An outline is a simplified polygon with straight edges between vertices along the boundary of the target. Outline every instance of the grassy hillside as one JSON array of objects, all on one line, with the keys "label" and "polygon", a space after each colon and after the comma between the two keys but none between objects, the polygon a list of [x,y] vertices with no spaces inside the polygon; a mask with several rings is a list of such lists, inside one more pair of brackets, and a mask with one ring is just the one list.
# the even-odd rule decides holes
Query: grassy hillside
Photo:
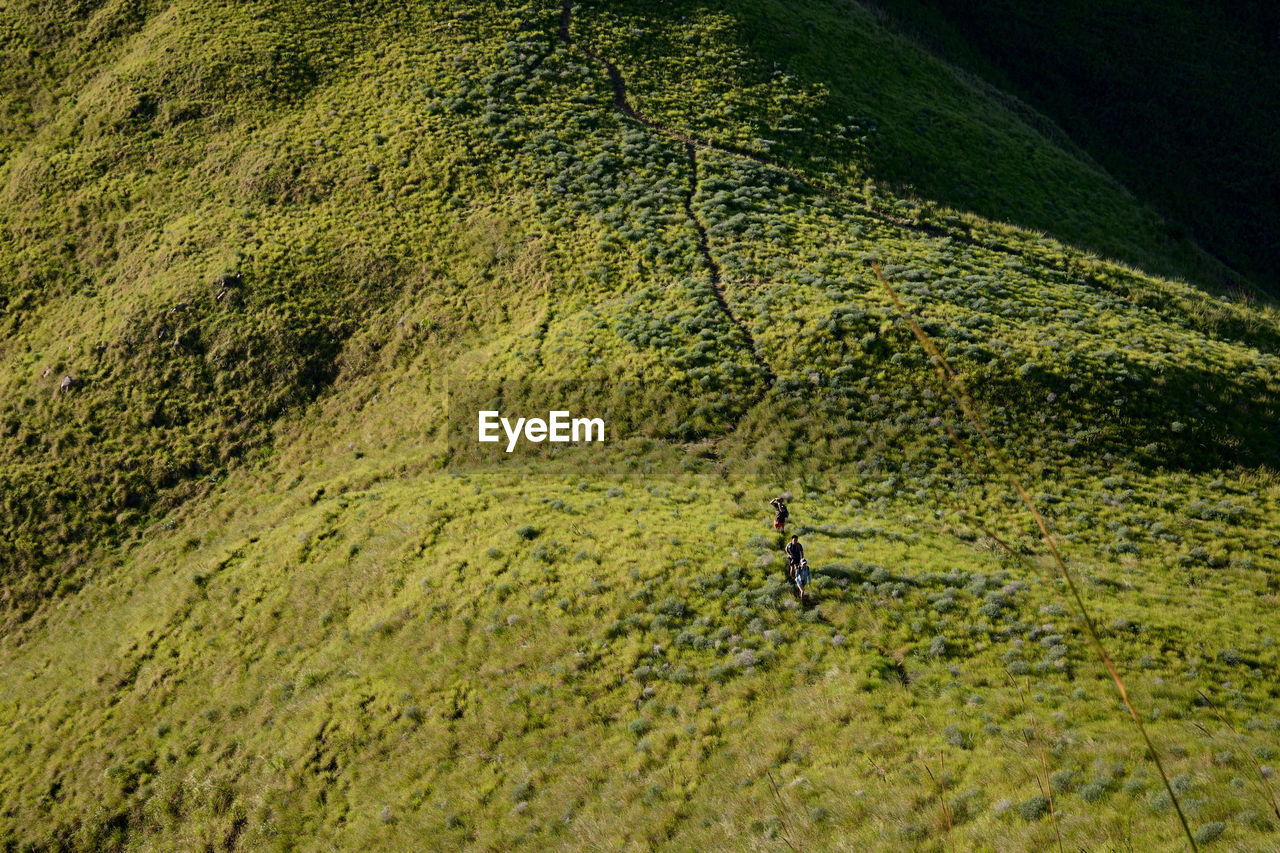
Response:
[{"label": "grassy hillside", "polygon": [[843,185],[874,193],[878,186],[1052,235],[1068,243],[1163,274],[1188,278],[1215,289],[1252,290],[1249,284],[1186,239],[1186,227],[1172,225],[1149,207],[1149,195],[1134,196],[1076,145],[1053,121],[961,64],[949,64],[896,33],[901,26],[870,4],[755,0],[747,3],[671,4],[663,3],[587,4],[599,23],[587,24],[625,72],[638,107],[696,134],[838,179]]},{"label": "grassy hillside", "polygon": [[[1247,851],[1273,844],[1278,817],[1263,769],[1280,750],[1268,613],[1275,605],[1280,322],[1272,308],[1223,301],[1068,244],[1190,275],[1207,264],[1044,122],[851,9],[578,6],[209,4],[190,0],[163,9],[120,5],[7,8],[4,124],[0,461],[0,580],[3,584],[0,835],[9,849],[501,848],[753,847],[1033,849],[1063,841],[1090,849],[1174,848],[1183,834],[1168,796],[1011,488],[948,438],[976,438],[869,265],[876,261],[977,398],[994,435],[1044,511],[1149,728],[1193,832],[1205,842]],[[616,406],[647,439],[504,465],[459,459],[445,425],[474,415],[458,401],[490,380],[515,380],[512,405],[592,404],[589,381],[639,390]],[[814,607],[798,607],[786,589],[764,501],[787,488],[817,573]],[[919,167],[920,181],[971,180],[986,200],[956,211],[880,182]],[[1005,204],[1034,212],[1056,237],[980,218]],[[926,135],[901,131],[927,100],[940,112]],[[875,77],[890,55],[902,79]]]},{"label": "grassy hillside", "polygon": [[[815,609],[796,608],[755,501],[715,474],[590,480],[534,468],[525,477],[416,475],[367,457],[234,475],[227,494],[182,513],[171,532],[155,531],[110,578],[60,605],[6,649],[6,763],[5,793],[11,837],[87,849],[127,843],[145,849],[339,847],[640,847],[783,848],[785,839],[820,848],[945,847],[941,784],[964,849],[1035,849],[1053,843],[1037,781],[1045,751],[1063,835],[1090,850],[1136,843],[1154,849],[1177,847],[1177,825],[1107,680],[1050,585],[890,491],[878,477],[848,478],[795,496],[807,543],[819,562]],[[1271,572],[1240,555],[1225,564],[1178,560],[1196,541],[1256,554],[1273,545],[1244,518],[1223,520],[1158,506],[1165,481],[1127,480],[1131,509],[1108,509],[1091,491],[1074,499],[1099,506],[1097,524],[1081,524],[1071,553],[1113,651],[1121,658],[1197,828],[1223,821],[1235,850],[1266,847],[1275,831],[1250,755],[1267,764],[1275,748],[1274,639],[1265,627],[1275,590]],[[1209,506],[1240,503],[1275,513],[1275,489],[1264,503],[1196,478],[1182,492]],[[1144,518],[1136,555],[1113,549],[1104,525],[1132,525]],[[1239,738],[1215,719],[1198,688],[1235,722]]]}]

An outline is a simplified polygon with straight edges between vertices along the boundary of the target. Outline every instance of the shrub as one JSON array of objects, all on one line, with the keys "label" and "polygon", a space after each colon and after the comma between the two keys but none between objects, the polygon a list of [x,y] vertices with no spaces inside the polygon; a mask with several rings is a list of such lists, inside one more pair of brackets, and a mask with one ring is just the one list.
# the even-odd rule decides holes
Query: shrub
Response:
[{"label": "shrub", "polygon": [[530,780],[524,780],[514,785],[510,793],[510,798],[511,802],[516,803],[528,800],[533,791],[533,786]]},{"label": "shrub", "polygon": [[517,536],[527,541],[535,538],[542,532],[537,528],[531,525],[522,525],[516,529]]},{"label": "shrub", "polygon": [[1215,840],[1222,834],[1225,829],[1225,823],[1218,821],[1203,824],[1194,834],[1194,838],[1197,844],[1207,844]]},{"label": "shrub", "polygon": [[1257,831],[1268,832],[1272,830],[1273,825],[1270,819],[1264,812],[1254,809],[1245,809],[1234,817],[1241,824]]},{"label": "shrub", "polygon": [[1075,784],[1075,773],[1071,770],[1061,770],[1052,774],[1050,778],[1050,785],[1055,792],[1061,793],[1068,792],[1074,788]]},{"label": "shrub", "polygon": [[710,667],[707,674],[708,678],[713,681],[718,683],[722,683],[728,680],[733,676],[735,671],[733,665],[715,664]]},{"label": "shrub", "polygon": [[685,666],[679,666],[670,670],[666,673],[666,677],[671,681],[678,684],[689,684],[693,683],[697,680],[696,675],[692,670]]},{"label": "shrub", "polygon": [[673,624],[673,620],[666,616],[660,614],[653,617],[649,624],[648,630],[652,633],[657,633],[671,628]]},{"label": "shrub", "polygon": [[952,746],[963,749],[971,749],[973,744],[971,736],[964,732],[956,724],[951,724],[944,729],[943,734],[945,742]]},{"label": "shrub", "polygon": [[1049,802],[1048,798],[1042,795],[1036,795],[1018,805],[1018,810],[1019,814],[1025,821],[1035,821],[1041,819],[1049,810]]},{"label": "shrub", "polygon": [[1086,803],[1095,803],[1101,801],[1106,795],[1107,791],[1106,786],[1096,781],[1087,783],[1079,788],[1078,794]]},{"label": "shrub", "polygon": [[687,614],[688,610],[687,605],[681,600],[673,596],[663,599],[657,606],[657,612],[664,615],[677,619],[682,618]]}]

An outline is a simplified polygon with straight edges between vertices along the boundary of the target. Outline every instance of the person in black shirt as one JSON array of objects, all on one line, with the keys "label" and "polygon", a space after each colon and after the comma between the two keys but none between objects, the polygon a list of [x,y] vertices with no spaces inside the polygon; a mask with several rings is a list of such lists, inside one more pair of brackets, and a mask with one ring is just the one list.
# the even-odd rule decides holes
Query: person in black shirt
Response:
[{"label": "person in black shirt", "polygon": [[794,535],[784,548],[785,553],[787,557],[787,572],[789,581],[794,581],[796,569],[799,565],[804,556],[803,546],[798,542],[798,536]]}]

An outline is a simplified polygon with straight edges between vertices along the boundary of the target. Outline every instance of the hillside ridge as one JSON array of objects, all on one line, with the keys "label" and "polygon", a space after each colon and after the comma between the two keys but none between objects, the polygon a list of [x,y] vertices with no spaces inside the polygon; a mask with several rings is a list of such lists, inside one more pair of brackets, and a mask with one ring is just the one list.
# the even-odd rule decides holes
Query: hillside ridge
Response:
[{"label": "hillside ridge", "polygon": [[[0,190],[0,597],[0,850],[573,849],[980,849],[1266,849],[1280,831],[1264,768],[1280,754],[1273,610],[1280,599],[1280,315],[1268,303],[1221,299],[1183,280],[1203,267],[1119,186],[860,5],[825,2],[443,4],[179,1],[168,8],[21,4],[0,36],[6,57],[36,51],[63,99],[45,106],[14,96]],[[478,409],[516,418],[564,411],[608,418],[610,441],[515,451],[473,441]],[[785,494],[814,576],[808,603],[788,583],[768,499]],[[1102,641],[1169,777],[1163,781],[1092,643]],[[1079,617],[1019,488],[1052,534],[1097,637]],[[966,388],[982,426],[967,416],[916,329]],[[91,19],[102,46],[92,55],[76,46]],[[0,86],[17,94],[23,73],[7,65]],[[1004,458],[1021,486],[993,476]]]}]

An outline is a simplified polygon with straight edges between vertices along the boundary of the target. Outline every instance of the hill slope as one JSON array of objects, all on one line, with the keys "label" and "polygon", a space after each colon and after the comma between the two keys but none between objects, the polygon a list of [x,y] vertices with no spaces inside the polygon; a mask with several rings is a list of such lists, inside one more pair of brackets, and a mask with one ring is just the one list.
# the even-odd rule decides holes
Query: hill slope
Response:
[{"label": "hill slope", "polygon": [[1051,116],[1110,171],[1220,257],[1276,294],[1280,236],[1276,229],[1280,202],[1280,117],[1272,94],[1280,85],[1280,64],[1275,60],[1280,14],[1271,4],[1253,3],[1129,4],[1104,11],[1089,3],[1033,4],[888,1],[877,4],[895,13],[903,26],[955,62],[1013,92]]},{"label": "hill slope", "polygon": [[[746,40],[761,15],[804,22],[763,3],[737,12],[596,6],[474,7],[184,3],[162,9],[75,6],[56,28],[36,9],[16,10],[5,51],[34,53],[8,115],[4,183],[3,502],[5,619],[0,838],[39,849],[456,845],[742,847],[943,844],[949,828],[966,847],[1027,848],[1052,843],[1038,773],[1064,835],[1087,847],[1180,837],[1161,786],[1044,562],[1001,558],[992,537],[1037,549],[1005,486],[982,480],[944,432],[973,437],[868,265],[876,260],[966,379],[1062,540],[1199,831],[1257,848],[1275,831],[1254,766],[1278,749],[1266,614],[1274,604],[1279,324],[1273,310],[1222,301],[1029,232],[897,195],[874,178],[932,150],[925,173],[977,177],[992,203],[1040,205],[1028,184],[1060,191],[1062,237],[1085,242],[1100,210],[1117,255],[1200,264],[1102,171],[1003,99],[884,30],[872,15],[825,12],[795,51]],[[524,380],[509,402],[543,410],[585,378],[642,389],[628,404],[640,439],[607,454],[463,465],[445,429],[462,392],[494,379]],[[789,488],[817,571],[815,608],[793,606],[760,508]],[[896,130],[928,92],[942,115],[920,147]],[[891,53],[909,82],[869,79]],[[994,158],[968,147],[977,133],[993,136]]]}]

